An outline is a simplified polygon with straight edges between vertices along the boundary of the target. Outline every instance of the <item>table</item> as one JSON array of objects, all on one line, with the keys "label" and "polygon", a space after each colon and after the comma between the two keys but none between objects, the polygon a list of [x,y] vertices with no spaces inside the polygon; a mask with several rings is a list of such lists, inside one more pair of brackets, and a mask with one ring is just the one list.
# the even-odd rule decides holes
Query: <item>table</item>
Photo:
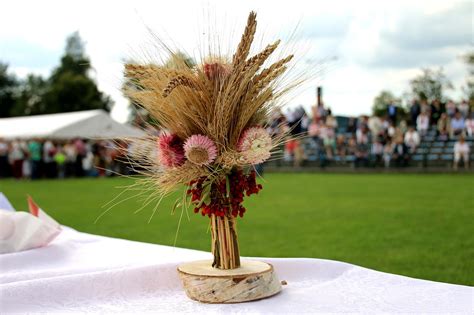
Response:
[{"label": "table", "polygon": [[337,261],[313,259],[260,258],[274,265],[281,280],[288,281],[282,292],[272,298],[248,303],[220,305],[214,304],[203,304],[188,299],[182,289],[176,270],[178,264],[184,261],[212,258],[207,252],[150,244],[86,234],[64,227],[63,232],[47,247],[16,253],[0,255],[0,313],[18,312],[79,313],[87,312],[104,313],[192,313],[317,313],[334,313],[345,312],[368,313],[473,313],[474,287],[425,281],[376,271]]}]

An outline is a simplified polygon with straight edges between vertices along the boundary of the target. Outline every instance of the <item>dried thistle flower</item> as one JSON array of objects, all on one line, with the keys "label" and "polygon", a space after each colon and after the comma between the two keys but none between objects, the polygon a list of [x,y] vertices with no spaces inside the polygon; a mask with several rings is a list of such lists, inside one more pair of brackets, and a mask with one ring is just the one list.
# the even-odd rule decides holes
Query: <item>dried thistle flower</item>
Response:
[{"label": "dried thistle flower", "polygon": [[253,165],[261,163],[268,159],[271,155],[272,143],[271,137],[265,129],[261,127],[253,127],[244,131],[244,132],[238,143],[238,150],[242,155],[246,162]]},{"label": "dried thistle flower", "polygon": [[159,152],[158,150],[159,161],[162,165],[166,167],[174,167],[182,165],[184,162],[184,157],[183,142],[177,136],[173,134],[169,135],[164,134],[157,139]]},{"label": "dried thistle flower", "polygon": [[188,160],[193,163],[200,166],[209,165],[214,161],[217,155],[217,149],[213,141],[209,137],[202,135],[193,135],[185,141],[184,148],[185,155]]}]

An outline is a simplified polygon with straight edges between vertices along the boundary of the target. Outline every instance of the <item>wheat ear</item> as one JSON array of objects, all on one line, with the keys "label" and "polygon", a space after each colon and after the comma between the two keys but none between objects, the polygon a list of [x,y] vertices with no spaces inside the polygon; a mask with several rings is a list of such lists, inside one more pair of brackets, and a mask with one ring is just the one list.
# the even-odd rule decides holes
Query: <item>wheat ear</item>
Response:
[{"label": "wheat ear", "polygon": [[168,85],[166,87],[163,91],[163,92],[162,96],[165,97],[169,96],[169,95],[176,87],[180,86],[184,86],[195,89],[198,89],[198,87],[194,80],[184,75],[180,75],[176,77],[175,77],[169,81]]},{"label": "wheat ear", "polygon": [[256,13],[252,11],[248,17],[247,24],[244,32],[242,36],[236,52],[233,56],[233,62],[234,67],[244,62],[247,57],[252,43],[254,38],[257,23],[256,18]]},{"label": "wheat ear", "polygon": [[276,42],[267,46],[263,51],[259,53],[247,60],[242,71],[247,71],[252,68],[254,67],[255,71],[257,71],[259,67],[263,65],[263,64],[267,59],[275,50],[278,46],[281,40],[277,40]]}]

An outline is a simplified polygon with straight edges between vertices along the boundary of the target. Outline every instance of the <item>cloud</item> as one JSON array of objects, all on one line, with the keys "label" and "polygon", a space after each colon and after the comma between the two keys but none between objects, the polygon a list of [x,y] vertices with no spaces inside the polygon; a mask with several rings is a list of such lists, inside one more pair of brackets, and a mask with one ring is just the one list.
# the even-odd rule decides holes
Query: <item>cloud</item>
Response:
[{"label": "cloud", "polygon": [[404,14],[397,24],[397,28],[393,30],[385,30],[382,34],[384,41],[394,43],[400,49],[412,51],[421,51],[441,49],[456,46],[465,46],[471,44],[473,39],[472,18],[472,2],[467,2],[457,3],[453,6],[445,11],[438,12],[428,15],[420,16],[419,12],[411,12]]},{"label": "cloud", "polygon": [[380,68],[401,68],[420,67],[441,66],[449,63],[462,53],[467,51],[472,43],[472,6],[470,2],[455,3],[451,8],[430,14],[426,14],[413,10],[401,15],[394,26],[381,30],[378,44],[371,58],[365,61],[368,66]]},{"label": "cloud", "polygon": [[367,65],[378,68],[410,68],[415,67],[420,68],[438,66],[444,65],[450,62],[458,56],[462,52],[466,50],[460,47],[452,49],[435,49],[426,51],[401,49],[400,48],[390,44],[385,44],[383,48],[379,49],[372,60]]}]

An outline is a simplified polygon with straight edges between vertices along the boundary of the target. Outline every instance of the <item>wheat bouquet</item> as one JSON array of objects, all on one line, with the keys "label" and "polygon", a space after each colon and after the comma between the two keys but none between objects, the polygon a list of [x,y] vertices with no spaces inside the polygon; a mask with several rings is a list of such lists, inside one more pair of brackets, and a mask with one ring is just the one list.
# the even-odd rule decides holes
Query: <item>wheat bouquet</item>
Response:
[{"label": "wheat bouquet", "polygon": [[[224,275],[235,277],[250,273],[256,275],[269,274],[261,286],[266,292],[258,294],[249,294],[244,287],[240,295],[233,293],[235,298],[225,301],[236,302],[260,298],[279,292],[280,285],[270,265],[257,266],[241,264],[236,225],[237,220],[245,215],[246,209],[242,204],[244,197],[258,193],[263,187],[257,183],[255,166],[269,159],[274,149],[282,142],[283,136],[272,137],[264,127],[274,109],[281,105],[282,97],[301,82],[283,80],[293,54],[273,61],[268,61],[279,45],[280,41],[270,44],[257,54],[249,55],[257,25],[256,14],[251,12],[239,44],[233,56],[208,55],[201,64],[191,66],[182,60],[170,66],[155,64],[125,64],[125,74],[129,82],[125,91],[129,98],[147,110],[165,132],[160,135],[138,140],[132,159],[146,177],[141,180],[152,184],[153,191],[161,198],[185,186],[184,197],[177,204],[190,207],[210,220],[213,261],[201,262],[197,266],[179,267],[190,297],[206,302],[222,302],[232,290],[218,280]],[[212,290],[206,291],[201,279],[212,282]],[[193,272],[193,268],[209,268],[207,272]],[[167,51],[173,57],[177,52]]]}]

